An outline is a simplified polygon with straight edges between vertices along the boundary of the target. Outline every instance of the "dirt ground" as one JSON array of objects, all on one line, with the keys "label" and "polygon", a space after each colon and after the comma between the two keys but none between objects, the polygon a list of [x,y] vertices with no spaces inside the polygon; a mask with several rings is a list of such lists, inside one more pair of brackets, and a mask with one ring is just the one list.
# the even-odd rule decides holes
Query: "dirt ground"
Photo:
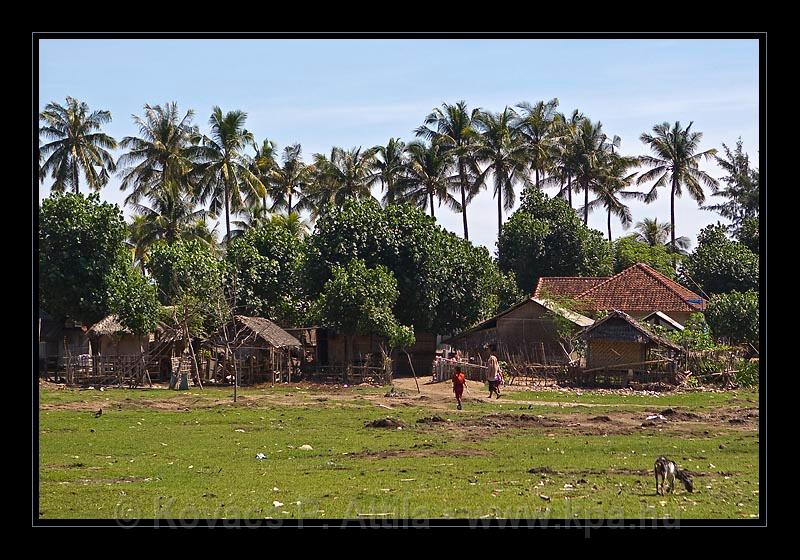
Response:
[{"label": "dirt ground", "polygon": [[[710,427],[724,427],[737,430],[754,431],[758,430],[759,408],[729,406],[700,413],[676,407],[622,403],[597,403],[515,399],[507,398],[511,394],[528,391],[530,387],[504,385],[500,399],[489,398],[485,386],[477,382],[468,382],[463,399],[465,409],[476,403],[496,405],[498,410],[479,417],[452,422],[443,416],[454,413],[454,399],[450,382],[432,383],[428,379],[396,378],[388,391],[356,393],[334,386],[322,388],[324,392],[315,394],[322,387],[301,383],[292,391],[239,394],[238,406],[255,407],[272,404],[283,406],[308,406],[310,402],[331,403],[371,403],[391,415],[391,411],[413,406],[425,407],[432,415],[420,421],[419,428],[433,430],[463,431],[465,435],[477,439],[497,428],[523,428],[527,427],[550,428],[561,433],[582,434],[628,434],[644,430],[669,430],[685,436],[707,434]],[[187,393],[176,393],[176,398],[151,398],[144,396],[109,403],[114,409],[141,408],[165,411],[186,411],[210,408],[230,404],[230,400],[204,397],[201,390],[194,388]],[[85,401],[41,404],[40,410],[68,410],[95,411],[98,405]],[[601,412],[592,412],[591,408],[602,408]],[[551,410],[541,413],[543,407]]]}]

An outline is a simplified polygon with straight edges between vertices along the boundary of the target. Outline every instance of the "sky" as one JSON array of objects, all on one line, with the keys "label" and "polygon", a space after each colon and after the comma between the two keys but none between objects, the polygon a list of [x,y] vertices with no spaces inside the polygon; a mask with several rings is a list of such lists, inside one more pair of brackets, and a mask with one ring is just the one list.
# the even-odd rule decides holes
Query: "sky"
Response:
[{"label": "sky", "polygon": [[[246,126],[260,144],[265,137],[278,143],[278,149],[300,142],[306,162],[316,153],[329,154],[332,146],[346,147],[384,145],[391,137],[414,140],[414,130],[435,107],[464,100],[470,106],[496,111],[523,101],[558,99],[560,112],[571,113],[576,108],[622,140],[621,152],[630,155],[649,153],[638,137],[663,121],[694,122],[693,130],[704,133],[700,149],[733,147],[740,136],[753,165],[757,166],[759,121],[758,41],[747,39],[695,40],[654,38],[646,40],[488,40],[484,39],[380,40],[297,39],[117,40],[52,39],[39,42],[39,106],[71,96],[87,103],[91,109],[109,109],[113,119],[104,130],[117,139],[138,133],[130,115],[141,115],[143,106],[177,101],[180,110],[193,108],[202,132],[207,132],[212,106],[247,112]],[[497,207],[490,187],[476,197],[467,210],[470,240],[496,253]],[[686,196],[676,201],[676,233],[694,240],[700,229],[721,219],[716,213],[699,209],[696,202]],[[666,191],[650,206],[636,201],[629,203],[635,222],[646,217],[669,221],[669,197]],[[462,216],[439,207],[436,213],[440,225],[462,236]],[[122,205],[126,193],[119,191],[119,179],[113,176],[100,198]],[[589,217],[589,225],[606,233],[606,213],[600,209]],[[718,179],[725,174],[712,162],[701,166]],[[627,233],[614,218],[611,231],[614,238]],[[49,195],[48,181],[39,187],[40,199]],[[219,229],[224,234],[224,217]]]}]

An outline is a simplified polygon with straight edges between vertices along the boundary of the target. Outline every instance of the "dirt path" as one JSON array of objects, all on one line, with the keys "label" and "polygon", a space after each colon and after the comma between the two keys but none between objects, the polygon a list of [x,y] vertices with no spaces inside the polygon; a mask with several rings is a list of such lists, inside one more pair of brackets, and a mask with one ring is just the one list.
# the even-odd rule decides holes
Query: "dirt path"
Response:
[{"label": "dirt path", "polygon": [[[464,403],[475,402],[504,404],[549,406],[558,408],[577,407],[632,407],[653,408],[653,405],[623,404],[599,404],[593,403],[529,400],[520,399],[488,398],[488,392],[484,384],[474,381],[468,381],[464,395]],[[435,408],[452,408],[454,400],[451,382],[430,383],[427,377],[425,381],[419,380],[420,393],[417,393],[417,388],[413,378],[396,378],[393,383],[396,390],[412,398],[420,398],[420,396],[429,401],[426,405]],[[530,387],[504,385],[500,391],[505,394],[529,391]]]}]

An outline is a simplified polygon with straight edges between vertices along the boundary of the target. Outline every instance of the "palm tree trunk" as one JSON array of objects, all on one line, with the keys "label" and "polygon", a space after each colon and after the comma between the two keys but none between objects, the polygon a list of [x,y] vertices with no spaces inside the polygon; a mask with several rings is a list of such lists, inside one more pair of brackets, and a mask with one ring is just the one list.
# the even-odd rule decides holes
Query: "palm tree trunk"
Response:
[{"label": "palm tree trunk", "polygon": [[612,245],[611,223],[611,210],[609,209],[607,213],[607,214],[608,236],[610,245]]},{"label": "palm tree trunk", "polygon": [[231,231],[230,227],[229,194],[229,190],[228,185],[225,185],[224,194],[225,211],[226,221],[226,227],[227,237],[226,239],[230,240],[230,235]]},{"label": "palm tree trunk", "polygon": [[266,194],[263,198],[263,209],[262,207],[263,217],[266,218],[267,216],[267,199]]},{"label": "palm tree trunk", "polygon": [[498,236],[499,238],[502,228],[502,186],[499,180],[496,184],[497,191],[498,207]]},{"label": "palm tree trunk", "polygon": [[431,217],[435,218],[434,211],[434,195],[431,191],[430,196],[430,209]]},{"label": "palm tree trunk", "polygon": [[74,185],[75,194],[79,194],[79,178],[78,167],[77,162],[74,162],[73,168],[72,170]]},{"label": "palm tree trunk", "polygon": [[535,178],[536,188],[539,189],[540,189],[539,173],[539,169],[537,167],[535,170]]},{"label": "palm tree trunk", "polygon": [[676,180],[673,177],[673,182],[671,194],[671,249],[673,252],[673,268],[677,268],[677,259],[675,253],[674,254],[675,248],[675,196],[677,184]]},{"label": "palm tree trunk", "polygon": [[568,175],[567,189],[568,195],[568,201],[571,208],[572,206],[572,188],[571,183],[572,185],[572,180],[571,175]]},{"label": "palm tree trunk", "polygon": [[292,211],[292,196],[291,189],[288,194],[288,210],[287,215],[291,215]]},{"label": "palm tree trunk", "polygon": [[469,239],[468,234],[468,226],[466,210],[467,210],[466,193],[466,179],[464,165],[463,161],[459,160],[459,171],[461,187],[462,215],[464,231],[464,239],[467,240]]},{"label": "palm tree trunk", "polygon": [[584,191],[585,196],[584,217],[584,225],[588,227],[588,205],[589,201],[588,200],[589,196],[588,189],[588,181],[582,181],[582,187]]}]

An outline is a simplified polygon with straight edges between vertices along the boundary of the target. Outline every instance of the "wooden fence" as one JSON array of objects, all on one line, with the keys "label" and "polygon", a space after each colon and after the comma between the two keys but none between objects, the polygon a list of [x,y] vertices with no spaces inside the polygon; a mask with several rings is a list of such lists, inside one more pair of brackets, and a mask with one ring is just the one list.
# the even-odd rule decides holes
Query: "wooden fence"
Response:
[{"label": "wooden fence", "polygon": [[442,382],[450,380],[457,366],[461,368],[468,380],[485,382],[486,378],[488,367],[486,366],[465,362],[458,362],[450,360],[440,360],[433,363],[433,382]]},{"label": "wooden fence", "polygon": [[143,355],[104,356],[96,356],[84,355],[61,357],[59,366],[63,368],[67,385],[123,385],[136,386],[144,382],[151,383],[148,371],[148,367]]}]

